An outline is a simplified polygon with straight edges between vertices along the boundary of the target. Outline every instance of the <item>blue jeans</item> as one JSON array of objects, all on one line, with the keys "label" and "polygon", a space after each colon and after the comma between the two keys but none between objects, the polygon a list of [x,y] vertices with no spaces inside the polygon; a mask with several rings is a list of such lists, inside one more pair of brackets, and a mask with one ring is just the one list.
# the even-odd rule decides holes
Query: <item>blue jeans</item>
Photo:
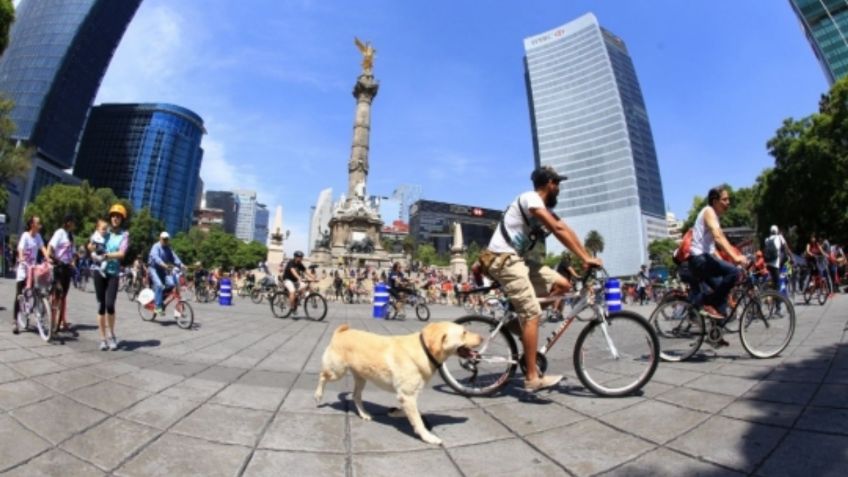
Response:
[{"label": "blue jeans", "polygon": [[169,274],[164,271],[159,271],[154,267],[150,267],[148,274],[154,291],[154,299],[156,308],[163,308],[164,304],[164,300],[163,295],[166,288],[174,288],[174,280],[173,275]]},{"label": "blue jeans", "polygon": [[691,256],[688,262],[691,272],[696,279],[712,289],[712,293],[705,294],[703,290],[699,291],[699,296],[693,302],[697,305],[701,303],[712,306],[722,313],[727,314],[727,297],[737,280],[738,274],[736,267],[709,254]]}]

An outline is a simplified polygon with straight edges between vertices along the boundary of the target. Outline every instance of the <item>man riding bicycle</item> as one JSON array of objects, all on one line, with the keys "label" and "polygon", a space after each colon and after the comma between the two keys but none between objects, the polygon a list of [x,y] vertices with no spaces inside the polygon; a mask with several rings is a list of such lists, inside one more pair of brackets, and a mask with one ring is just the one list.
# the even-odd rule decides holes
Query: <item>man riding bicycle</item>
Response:
[{"label": "man riding bicycle", "polygon": [[403,305],[404,299],[401,295],[401,293],[408,294],[415,294],[414,290],[406,286],[407,282],[401,269],[399,262],[395,262],[392,267],[388,275],[389,294],[397,301],[399,305]]},{"label": "man riding bicycle", "polygon": [[317,277],[310,271],[308,271],[303,263],[304,254],[300,251],[294,251],[294,258],[287,263],[284,269],[283,276],[283,284],[289,294],[289,305],[293,314],[295,310],[297,295],[306,288],[306,283],[303,279],[315,281]]},{"label": "man riding bicycle", "polygon": [[177,255],[172,249],[170,245],[170,235],[164,230],[160,235],[160,240],[152,246],[148,261],[148,273],[155,295],[155,313],[160,314],[164,313],[164,292],[165,288],[172,288],[176,285],[171,270],[175,267],[182,268],[183,264]]},{"label": "man riding bicycle", "polygon": [[480,256],[481,265],[492,278],[500,283],[502,289],[512,303],[522,324],[522,339],[526,361],[525,390],[535,391],[554,386],[563,378],[559,375],[539,376],[536,361],[538,342],[538,330],[541,308],[537,297],[545,296],[550,293],[561,294],[571,290],[571,282],[548,267],[524,258],[537,242],[543,239],[548,232],[578,257],[586,267],[603,265],[601,260],[590,256],[573,230],[553,212],[560,190],[560,182],[567,179],[548,166],[534,170],[531,177],[535,190],[523,193],[509,205],[487,248]]}]

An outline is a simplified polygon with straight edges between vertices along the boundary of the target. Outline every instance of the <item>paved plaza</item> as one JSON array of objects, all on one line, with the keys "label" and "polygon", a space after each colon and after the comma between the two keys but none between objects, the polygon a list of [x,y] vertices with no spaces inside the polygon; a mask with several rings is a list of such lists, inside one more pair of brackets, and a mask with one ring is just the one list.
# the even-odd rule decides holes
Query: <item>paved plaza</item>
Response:
[{"label": "paved plaza", "polygon": [[[328,386],[323,407],[315,407],[313,397],[321,355],[335,327],[342,322],[377,333],[398,334],[419,330],[423,324],[415,320],[392,322],[370,319],[371,306],[332,304],[325,322],[273,318],[267,306],[237,299],[234,307],[195,303],[196,328],[187,332],[169,321],[144,323],[127,297],[119,296],[117,329],[122,348],[113,352],[98,351],[94,293],[71,292],[71,319],[80,330],[78,339],[46,345],[33,332],[16,336],[10,333],[13,281],[0,279],[2,327],[0,331],[0,473],[23,476],[278,475],[428,476],[565,475],[680,476],[684,475],[843,476],[848,468],[848,350],[845,338],[848,298],[838,296],[824,306],[797,306],[798,326],[792,344],[782,357],[766,361],[749,358],[733,334],[730,347],[713,352],[707,345],[694,362],[661,365],[641,396],[602,399],[587,393],[573,376],[571,353],[576,330],[551,353],[551,369],[570,375],[558,389],[533,396],[519,390],[520,376],[502,396],[469,400],[452,394],[437,374],[419,400],[419,407],[446,445],[437,448],[416,439],[406,419],[389,418],[385,412],[396,403],[393,395],[368,384],[363,397],[375,420],[367,423],[356,416],[347,393],[353,388],[350,377]],[[453,319],[464,313],[460,307],[433,306],[433,319]]]}]

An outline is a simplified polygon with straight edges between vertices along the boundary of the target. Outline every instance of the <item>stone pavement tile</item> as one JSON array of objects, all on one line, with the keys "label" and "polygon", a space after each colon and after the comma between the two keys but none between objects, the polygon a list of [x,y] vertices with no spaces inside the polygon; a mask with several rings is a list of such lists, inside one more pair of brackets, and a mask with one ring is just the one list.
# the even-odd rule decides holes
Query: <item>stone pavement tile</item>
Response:
[{"label": "stone pavement tile", "polygon": [[144,449],[130,461],[115,471],[115,476],[142,477],[202,476],[206,477],[223,476],[229,477],[237,474],[240,468],[250,452],[249,448],[238,446],[218,444],[194,438],[167,433]]},{"label": "stone pavement tile", "polygon": [[7,415],[0,415],[0,457],[0,472],[28,459],[51,447],[49,443],[24,427]]},{"label": "stone pavement tile", "polygon": [[147,369],[184,377],[189,377],[202,371],[208,366],[196,363],[190,363],[178,360],[165,360]]},{"label": "stone pavement tile", "polygon": [[562,427],[585,419],[585,417],[555,402],[549,401],[540,401],[532,403],[517,402],[488,407],[486,411],[502,422],[516,433],[522,436],[558,427]]},{"label": "stone pavement tile", "polygon": [[185,379],[181,376],[148,369],[143,369],[139,371],[123,375],[113,379],[114,382],[132,387],[153,393],[158,392]]},{"label": "stone pavement tile", "polygon": [[510,439],[450,449],[448,452],[465,475],[471,477],[487,477],[496,475],[521,476],[533,477],[559,475],[564,474],[564,470],[546,457],[518,439]]},{"label": "stone pavement tile", "polygon": [[97,350],[98,351],[82,352],[78,351],[63,356],[60,361],[65,366],[71,368],[87,366],[103,362],[104,358],[101,351]]},{"label": "stone pavement tile", "polygon": [[202,402],[207,400],[224,387],[226,383],[196,378],[189,378],[160,392],[162,395],[182,400],[189,400]]},{"label": "stone pavement tile", "polygon": [[[836,367],[830,369],[827,375],[824,380],[825,383],[832,384],[843,384],[848,385],[848,368],[834,368]],[[2,381],[1,377],[0,381]]]},{"label": "stone pavement tile", "polygon": [[798,405],[778,403],[744,399],[738,399],[720,412],[722,415],[742,420],[764,424],[769,424],[784,427],[791,427],[797,418],[803,408]]},{"label": "stone pavement tile", "polygon": [[168,428],[200,405],[198,401],[179,398],[162,394],[157,394],[149,397],[136,404],[132,407],[122,412],[120,417],[163,430]]},{"label": "stone pavement tile", "polygon": [[[353,403],[350,403],[351,413],[349,418],[351,446],[353,452],[403,452],[435,448],[435,447],[420,440],[405,417],[390,417],[385,414],[385,410],[380,414],[374,413],[373,408],[369,409],[373,417],[373,421],[366,421],[362,419],[355,413]],[[432,430],[437,436],[442,437],[438,429]]]},{"label": "stone pavement tile", "polygon": [[756,385],[743,396],[744,398],[789,404],[805,405],[810,401],[816,390],[816,386],[800,383],[790,383],[770,381],[763,381]]},{"label": "stone pavement tile", "polygon": [[84,432],[74,437],[62,444],[62,448],[70,453],[107,471],[113,469],[156,436],[160,432],[149,427],[115,418],[111,418]]},{"label": "stone pavement tile", "polygon": [[5,410],[9,410],[25,406],[38,401],[47,399],[55,394],[51,390],[40,384],[32,381],[24,380],[0,385],[0,409]]},{"label": "stone pavement tile", "polygon": [[[509,429],[488,415],[482,409],[463,409],[438,412],[423,412],[424,417],[432,427],[431,431],[443,440],[446,447],[453,447],[473,444],[514,437]],[[411,433],[411,426],[406,417],[394,418],[406,421]]]},{"label": "stone pavement tile", "polygon": [[51,399],[12,411],[11,415],[31,429],[54,444],[58,443],[86,428],[91,426],[107,416],[103,413],[86,407],[63,396],[56,396]]},{"label": "stone pavement tile", "polygon": [[71,369],[55,373],[36,377],[34,380],[49,387],[54,390],[61,393],[66,393],[78,388],[90,385],[101,381],[102,378],[80,370],[75,369]]},{"label": "stone pavement tile", "polygon": [[824,380],[827,369],[823,368],[801,368],[780,366],[776,370],[765,379],[767,380],[794,383],[818,383]]},{"label": "stone pavement tile", "polygon": [[735,377],[716,375],[706,375],[684,385],[689,388],[703,390],[737,397],[743,395],[758,382],[755,380]]},{"label": "stone pavement tile", "polygon": [[232,383],[245,373],[245,369],[217,366],[212,366],[193,376],[192,379],[201,379],[226,384]]},{"label": "stone pavement tile", "polygon": [[24,376],[5,365],[0,364],[0,383],[4,383],[15,380],[21,379]]},{"label": "stone pavement tile", "polygon": [[438,411],[460,409],[467,409],[476,407],[475,403],[471,400],[463,396],[457,394],[446,385],[441,380],[437,375],[431,381],[431,386],[425,387],[423,391],[420,393],[418,402],[422,412]]},{"label": "stone pavement tile", "polygon": [[161,358],[141,352],[136,352],[134,353],[130,353],[125,357],[121,356],[120,362],[139,368],[149,368],[165,360]]},{"label": "stone pavement tile", "polygon": [[271,417],[271,412],[223,406],[212,404],[205,404],[195,411],[172,428],[172,432],[200,438],[216,442],[253,446],[257,438]]},{"label": "stone pavement tile", "polygon": [[84,477],[105,475],[102,471],[91,465],[82,461],[59,449],[52,449],[22,466],[18,467],[3,475],[6,477],[53,477],[57,476],[68,477]]},{"label": "stone pavement tile", "polygon": [[664,443],[691,429],[707,419],[709,415],[656,401],[647,401],[626,409],[602,416],[599,419],[613,426],[660,444]]},{"label": "stone pavement tile", "polygon": [[64,370],[66,368],[47,358],[38,358],[36,359],[13,362],[8,365],[21,374],[29,377],[52,373]]},{"label": "stone pavement tile", "polygon": [[713,372],[714,374],[759,380],[767,378],[774,370],[776,366],[775,364],[763,365],[742,364],[733,363],[722,366]]},{"label": "stone pavement tile", "polygon": [[657,448],[633,461],[602,475],[606,477],[632,477],[636,476],[653,477],[705,476],[714,477],[720,477],[743,476],[744,474],[731,471],[712,464],[700,461],[664,448]]},{"label": "stone pavement tile", "polygon": [[814,356],[800,355],[792,355],[794,356],[785,357],[782,362],[783,365],[791,367],[816,369],[819,368],[828,368],[832,359],[831,356],[813,355]]},{"label": "stone pavement tile", "polygon": [[680,369],[668,366],[667,367],[663,362],[657,369],[651,380],[674,385],[680,385],[693,380],[703,375],[703,373]]},{"label": "stone pavement tile", "polygon": [[716,416],[689,433],[671,442],[668,446],[679,451],[728,467],[748,473],[752,471],[758,463],[770,453],[787,431],[784,429],[734,420]]},{"label": "stone pavement tile", "polygon": [[821,408],[815,407],[808,407],[805,411],[796,425],[797,429],[823,432],[836,433],[848,435],[848,409]]},{"label": "stone pavement tile", "polygon": [[316,452],[345,452],[345,414],[330,415],[279,412],[259,443],[259,447],[268,449]]},{"label": "stone pavement tile", "polygon": [[649,443],[608,427],[594,420],[587,420],[565,428],[551,430],[528,437],[528,441],[576,475],[591,475],[608,470],[641,454],[655,446]]},{"label": "stone pavement tile", "polygon": [[235,383],[230,385],[215,396],[211,402],[230,406],[269,411],[275,411],[287,392],[288,388],[279,388],[256,385]]},{"label": "stone pavement tile", "polygon": [[25,360],[38,359],[39,355],[23,348],[13,348],[0,351],[0,363],[12,363]]},{"label": "stone pavement tile", "polygon": [[629,396],[611,399],[599,397],[584,391],[582,394],[549,393],[550,398],[555,400],[576,411],[594,417],[626,408],[644,401],[645,398],[637,396]]},{"label": "stone pavement tile", "polygon": [[352,459],[354,477],[385,477],[406,476],[410,477],[439,475],[441,477],[457,476],[461,475],[455,468],[443,450],[427,450],[418,452],[407,452],[400,454],[368,454],[354,455]]},{"label": "stone pavement tile", "polygon": [[345,476],[346,464],[346,457],[342,455],[295,452],[282,452],[266,450],[257,450],[251,459],[243,475],[247,477],[260,476],[276,477],[285,475],[298,476]]},{"label": "stone pavement tile", "polygon": [[314,394],[318,381],[318,374],[303,374],[297,378],[281,407],[281,411],[329,414],[337,414],[344,411],[348,405],[349,394],[352,390],[353,386],[350,376],[334,382],[327,383],[325,389],[321,405],[317,405],[314,399]]},{"label": "stone pavement tile", "polygon": [[94,375],[101,377],[105,379],[109,379],[126,374],[137,372],[139,368],[118,360],[111,360],[109,361],[101,362],[87,366],[81,369]]},{"label": "stone pavement tile", "polygon": [[832,384],[825,384],[820,387],[813,400],[812,404],[818,406],[844,408],[848,408],[848,385]]},{"label": "stone pavement tile", "polygon": [[720,394],[716,394],[705,391],[697,390],[681,387],[662,394],[656,398],[657,400],[671,403],[695,410],[710,413],[715,413],[726,406],[735,399],[732,397]]},{"label": "stone pavement tile", "polygon": [[802,475],[821,477],[844,477],[848,468],[848,437],[825,435],[799,431],[792,431],[756,474],[767,477],[792,477]]},{"label": "stone pavement tile", "polygon": [[90,407],[112,414],[122,410],[128,407],[150,395],[149,392],[115,383],[110,381],[104,381],[91,386],[78,389],[68,393],[69,397]]}]

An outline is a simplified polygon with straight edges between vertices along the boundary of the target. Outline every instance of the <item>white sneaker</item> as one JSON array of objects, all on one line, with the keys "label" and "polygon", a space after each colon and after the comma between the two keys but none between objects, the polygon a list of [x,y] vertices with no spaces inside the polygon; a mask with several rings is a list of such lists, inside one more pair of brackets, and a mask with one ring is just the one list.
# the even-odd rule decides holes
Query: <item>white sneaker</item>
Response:
[{"label": "white sneaker", "polygon": [[117,349],[117,341],[115,337],[114,336],[109,340],[108,345],[109,350],[113,351]]},{"label": "white sneaker", "polygon": [[101,341],[99,348],[102,351],[106,351],[109,347],[110,346],[106,343],[108,342],[104,340],[105,341]]}]

